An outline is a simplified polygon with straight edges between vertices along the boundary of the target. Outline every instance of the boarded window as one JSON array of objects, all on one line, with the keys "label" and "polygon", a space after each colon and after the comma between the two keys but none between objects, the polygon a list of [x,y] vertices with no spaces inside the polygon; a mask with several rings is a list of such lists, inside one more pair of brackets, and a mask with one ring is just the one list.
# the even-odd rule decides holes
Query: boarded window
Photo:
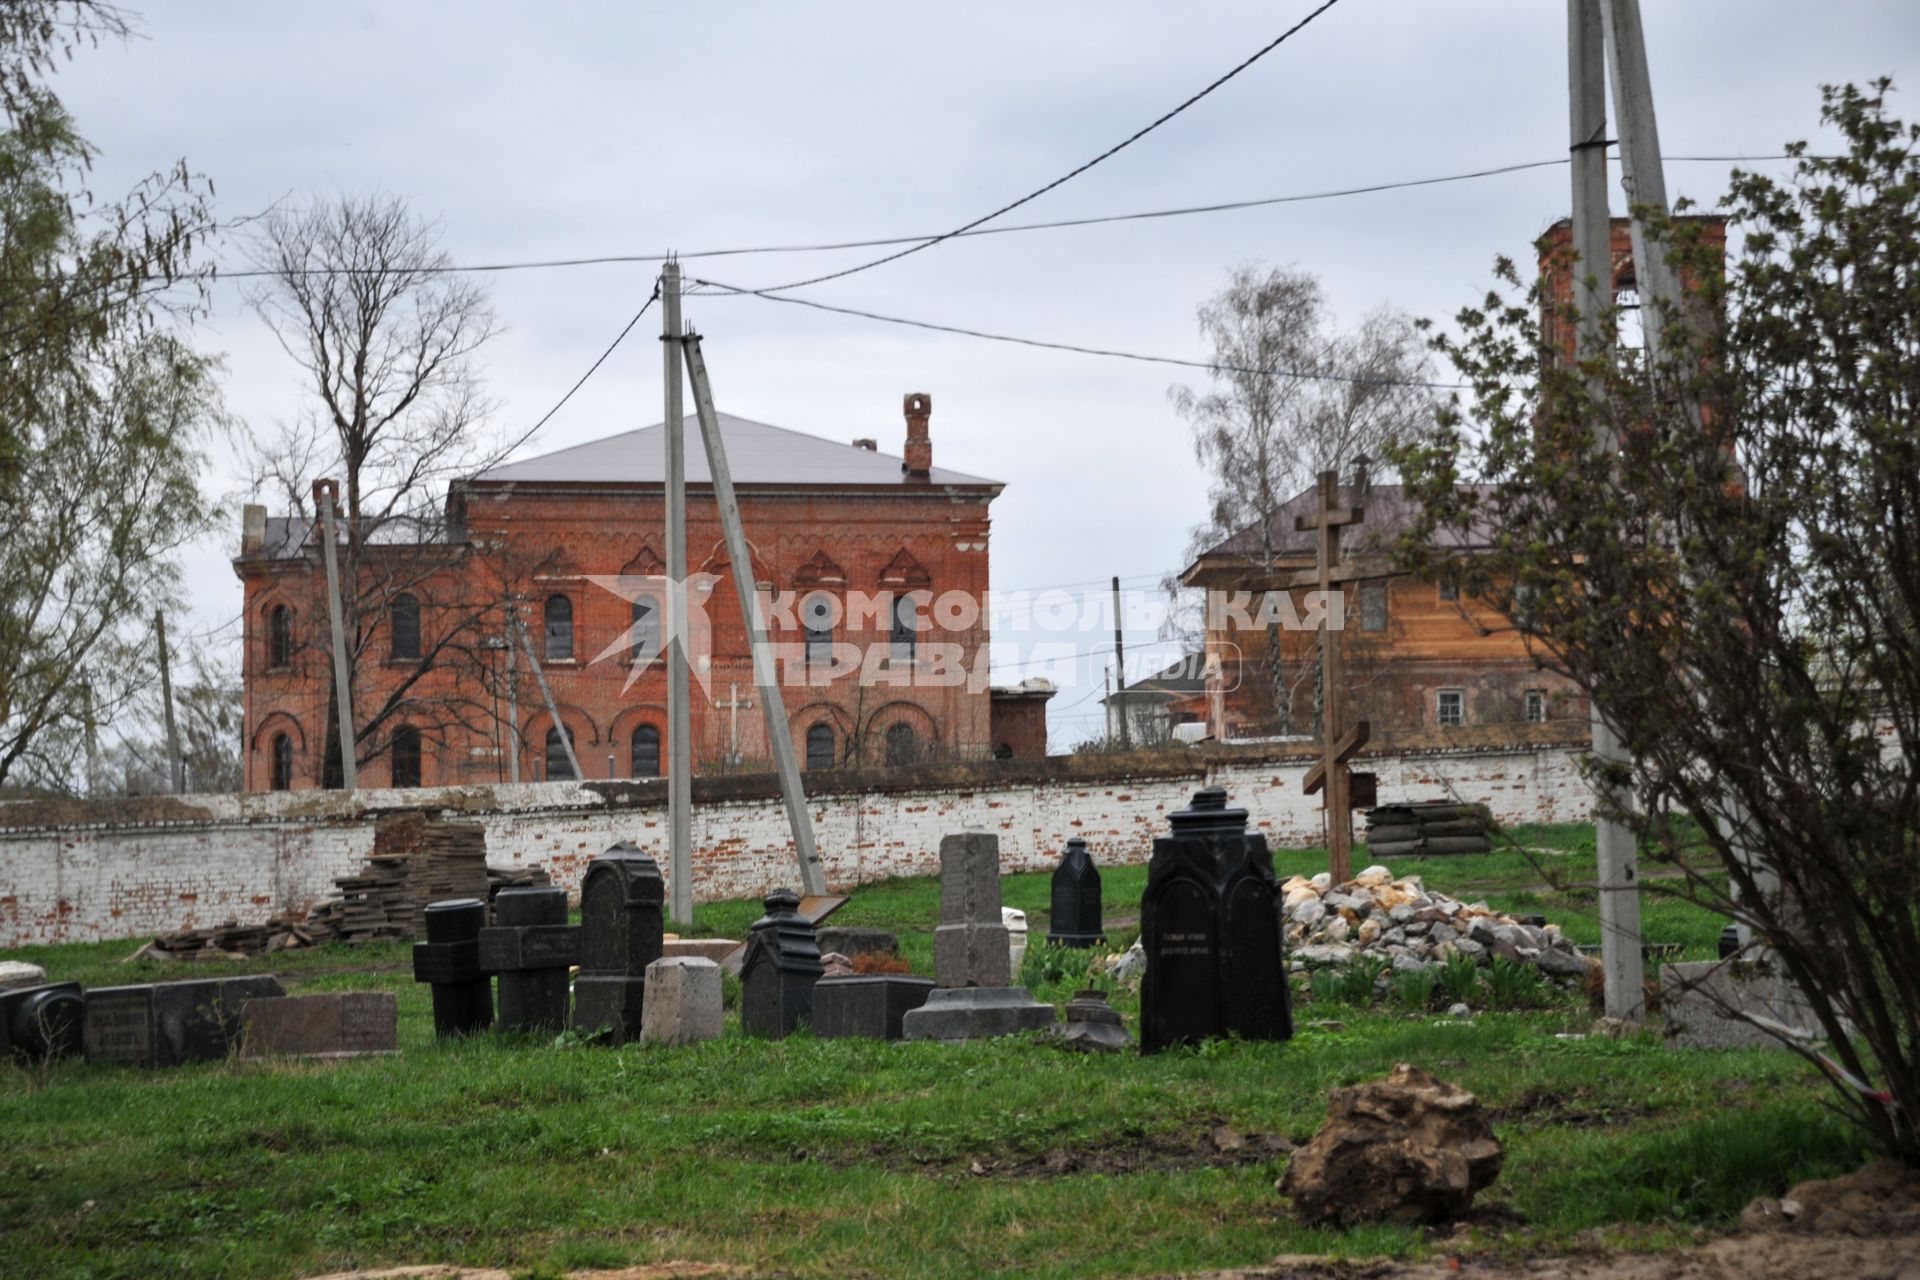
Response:
[{"label": "boarded window", "polygon": [[826,723],[818,723],[808,729],[806,737],[806,768],[810,770],[831,769],[835,763],[836,749],[834,730]]},{"label": "boarded window", "polygon": [[293,764],[293,745],[289,736],[282,732],[273,738],[271,746],[271,789],[277,791],[291,790]]},{"label": "boarded window", "polygon": [[573,736],[570,731],[567,735],[566,744],[563,744],[559,730],[549,727],[545,741],[545,777],[549,780],[572,780],[576,777],[568,756],[567,745],[572,744]]},{"label": "boarded window", "polygon": [[422,783],[422,741],[420,731],[415,727],[402,725],[394,731],[391,750],[392,755],[391,770],[393,787],[419,787]]},{"label": "boarded window", "polygon": [[884,737],[886,763],[890,768],[916,763],[921,757],[919,739],[910,725],[903,723],[896,723],[887,730]]},{"label": "boarded window", "polygon": [[290,608],[283,604],[274,606],[269,616],[267,664],[269,668],[284,668],[290,665],[292,645],[292,617]]},{"label": "boarded window", "polygon": [[555,594],[546,600],[544,608],[544,656],[547,661],[569,661],[574,655],[574,628],[573,605],[567,596]]},{"label": "boarded window", "polygon": [[1359,597],[1363,630],[1369,632],[1381,632],[1386,630],[1388,619],[1387,589],[1384,583],[1367,583],[1360,586]]},{"label": "boarded window", "polygon": [[637,778],[652,778],[660,776],[661,746],[661,734],[657,727],[650,725],[640,725],[634,731],[631,741],[632,777]]},{"label": "boarded window", "polygon": [[399,661],[418,661],[421,656],[421,614],[419,602],[412,594],[404,593],[393,599],[390,610],[390,658]]}]

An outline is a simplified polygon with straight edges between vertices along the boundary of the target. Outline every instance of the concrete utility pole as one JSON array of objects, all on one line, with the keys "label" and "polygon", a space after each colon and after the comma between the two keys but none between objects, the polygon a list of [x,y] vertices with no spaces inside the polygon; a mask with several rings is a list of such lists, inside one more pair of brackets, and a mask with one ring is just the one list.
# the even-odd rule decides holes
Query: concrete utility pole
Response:
[{"label": "concrete utility pole", "polygon": [[1629,197],[1630,229],[1637,291],[1654,305],[1641,307],[1646,357],[1652,368],[1662,353],[1661,341],[1668,315],[1679,316],[1683,293],[1678,276],[1662,248],[1649,242],[1641,208],[1657,209],[1662,215],[1670,212],[1638,0],[1604,0],[1602,15],[1619,137],[1623,186]]},{"label": "concrete utility pole", "polygon": [[666,573],[668,577],[668,753],[670,918],[680,924],[691,924],[693,908],[691,857],[691,710],[689,658],[684,645],[690,632],[686,589],[687,567],[684,416],[682,395],[681,276],[678,261],[667,261],[661,276],[666,492]]},{"label": "concrete utility pole", "polygon": [[550,718],[571,768],[574,781],[584,781],[585,776],[570,735],[558,714],[556,702],[552,695],[542,667],[530,641],[529,635],[519,616],[517,602],[510,605],[512,624],[524,649]]},{"label": "concrete utility pole", "polygon": [[351,698],[351,687],[338,564],[335,527],[337,484],[331,480],[316,480],[313,487],[314,501],[322,517],[323,551],[328,587],[328,598],[331,627],[343,788],[350,792],[357,788],[357,771],[355,757],[356,736],[354,731]]},{"label": "concrete utility pole", "polygon": [[1126,689],[1124,665],[1123,620],[1120,586],[1118,575],[1112,577],[1111,586],[1114,615],[1115,661],[1115,674],[1116,694],[1120,711],[1120,737],[1123,750],[1131,750],[1130,714],[1125,695]]},{"label": "concrete utility pole", "polygon": [[155,626],[157,642],[171,791],[177,795],[184,792],[184,763],[180,749],[170,674],[170,662],[163,611],[156,609]]},{"label": "concrete utility pole", "polygon": [[811,896],[824,895],[827,890],[795,755],[778,675],[756,597],[757,586],[698,336],[689,332],[682,344],[693,389],[698,417],[741,610],[748,631],[754,671],[771,750],[787,810],[804,893]]}]

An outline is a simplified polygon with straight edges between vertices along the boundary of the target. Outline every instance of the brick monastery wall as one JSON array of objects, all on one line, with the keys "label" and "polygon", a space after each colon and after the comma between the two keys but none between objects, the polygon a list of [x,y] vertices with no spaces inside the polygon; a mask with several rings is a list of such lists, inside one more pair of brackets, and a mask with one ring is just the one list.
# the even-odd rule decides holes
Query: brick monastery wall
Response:
[{"label": "brick monastery wall", "polygon": [[[633,840],[665,863],[666,786],[652,783],[558,783],[368,791],[353,796],[315,791],[77,803],[32,801],[0,805],[0,946],[126,938],[238,919],[250,923],[333,895],[333,878],[355,872],[372,846],[374,821],[383,811],[422,809],[485,824],[492,865],[540,864],[575,893],[588,860],[617,840]],[[1051,867],[1067,837],[1082,836],[1103,866],[1144,862],[1168,819],[1201,785],[1221,784],[1276,846],[1309,847],[1322,841],[1318,798],[1300,794],[1310,748],[1289,743],[1114,755],[926,765],[893,773],[809,775],[810,807],[830,883],[839,890],[895,875],[934,873],[940,837],[973,824],[998,833],[1006,871]],[[1487,803],[1502,823],[1587,821],[1592,803],[1577,766],[1583,746],[1546,725],[1381,743],[1361,764],[1379,774],[1379,794],[1386,801],[1457,796]],[[769,775],[696,778],[694,823],[696,899],[754,896],[796,879],[778,788]]]}]

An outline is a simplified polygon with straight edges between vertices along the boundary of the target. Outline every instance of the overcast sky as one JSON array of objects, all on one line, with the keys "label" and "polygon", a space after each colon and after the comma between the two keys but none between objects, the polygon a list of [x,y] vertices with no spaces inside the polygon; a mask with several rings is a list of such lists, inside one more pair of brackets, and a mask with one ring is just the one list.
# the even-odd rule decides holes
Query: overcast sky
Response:
[{"label": "overcast sky", "polygon": [[[444,245],[461,262],[788,244],[951,229],[1041,185],[1127,136],[1232,66],[1312,9],[1309,3],[1027,3],[381,4],[134,0],[142,38],[84,53],[56,83],[100,157],[94,188],[110,194],[182,156],[214,180],[226,219],[319,194],[385,190],[444,223]],[[993,509],[995,591],[1149,579],[1174,567],[1205,504],[1205,481],[1166,393],[1185,371],[907,330],[751,299],[694,298],[686,314],[702,330],[721,408],[838,440],[871,435],[897,453],[904,391],[932,393],[935,462],[1007,482]],[[1250,70],[1141,143],[1012,216],[1042,220],[1328,190],[1565,156],[1565,5],[1546,0],[1345,0]],[[1342,318],[1386,304],[1440,320],[1484,292],[1495,255],[1518,255],[1568,204],[1564,167],[1462,183],[1212,215],[959,240],[807,293],[818,300],[944,323],[1160,355],[1200,357],[1193,310],[1241,260],[1296,264],[1317,273]],[[1644,0],[1663,149],[1670,155],[1776,152],[1785,139],[1814,138],[1819,83],[1909,74],[1920,51],[1920,6],[1908,0],[1843,0],[1816,6],[1757,0]],[[649,293],[655,268],[628,264],[484,276],[505,331],[485,361],[504,427],[524,430],[583,372]],[[293,365],[224,283],[194,341],[227,357],[229,409],[253,431],[293,415],[304,391]],[[649,332],[610,361],[523,456],[659,420],[659,348]],[[231,526],[190,558],[191,616],[178,629],[236,641],[239,469],[225,458],[208,483],[235,504]],[[689,261],[689,271],[748,287],[778,283],[873,256],[844,252]],[[1097,712],[1102,653],[1055,700],[1055,741],[1071,742]],[[1673,163],[1669,190],[1710,204],[1725,187],[1726,164]],[[1014,679],[1034,651],[1003,627],[995,658]],[[1093,631],[1067,637],[1081,649],[1112,644]]]}]

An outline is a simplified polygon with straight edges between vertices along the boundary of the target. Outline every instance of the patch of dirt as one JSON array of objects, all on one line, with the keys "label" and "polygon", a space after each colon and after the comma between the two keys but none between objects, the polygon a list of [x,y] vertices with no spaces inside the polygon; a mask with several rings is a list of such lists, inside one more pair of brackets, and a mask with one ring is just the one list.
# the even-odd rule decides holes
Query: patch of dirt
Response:
[{"label": "patch of dirt", "polygon": [[1495,1124],[1518,1124],[1575,1128],[1602,1128],[1626,1125],[1652,1114],[1650,1107],[1636,1104],[1602,1103],[1584,1105],[1583,1090],[1566,1091],[1534,1086],[1505,1106],[1487,1109],[1488,1118]]},{"label": "patch of dirt", "polygon": [[[1041,1179],[1081,1174],[1125,1174],[1266,1165],[1292,1151],[1293,1143],[1278,1133],[1242,1133],[1221,1122],[1208,1122],[1190,1130],[1148,1134],[1118,1134],[1092,1142],[1059,1146],[1045,1151],[1002,1155],[928,1156],[890,1144],[876,1144],[865,1158],[891,1169],[945,1176],[961,1175],[985,1178]],[[858,1158],[841,1158],[835,1164],[858,1164]]]}]

